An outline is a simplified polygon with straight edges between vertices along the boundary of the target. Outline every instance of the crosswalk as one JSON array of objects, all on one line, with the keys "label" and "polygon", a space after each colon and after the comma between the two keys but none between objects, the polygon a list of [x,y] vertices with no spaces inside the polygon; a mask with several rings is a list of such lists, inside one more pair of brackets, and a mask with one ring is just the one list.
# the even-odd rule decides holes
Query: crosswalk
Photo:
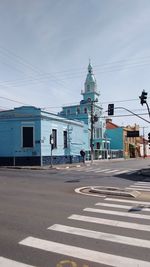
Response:
[{"label": "crosswalk", "polygon": [[122,169],[105,168],[98,166],[94,166],[94,164],[91,168],[91,166],[82,166],[78,168],[68,168],[64,170],[68,172],[71,171],[79,172],[90,173],[100,174],[103,173],[109,175],[116,175],[125,174],[129,175],[136,172],[138,170],[136,169],[126,169],[120,168]]},{"label": "crosswalk", "polygon": [[149,192],[150,192],[150,182],[136,182],[134,183],[128,187],[126,187],[126,189],[130,189],[138,191]]},{"label": "crosswalk", "polygon": [[[42,251],[55,254],[62,255],[68,258],[73,257],[73,261],[69,266],[77,267],[80,266],[76,263],[78,259],[83,261],[83,266],[90,267],[94,267],[94,264],[104,265],[118,267],[150,267],[150,202],[127,199],[105,197],[93,206],[84,208],[79,214],[71,214],[67,219],[67,224],[59,224],[57,223],[49,226],[46,230],[52,233],[57,233],[59,239],[60,236],[60,242],[56,242],[56,240],[47,240],[33,236],[28,236],[19,242],[19,246],[36,249],[42,253]],[[37,267],[30,265],[15,261],[0,256],[0,267]],[[72,239],[65,239],[65,235],[68,235],[81,241],[85,238],[89,240],[88,247],[84,247],[85,243],[84,241],[82,246],[67,243]],[[95,251],[92,245],[89,244],[94,242],[99,242]],[[103,242],[105,242],[106,246],[111,251],[104,251]],[[150,186],[150,183],[141,183],[141,185]],[[136,258],[134,252],[132,256],[132,250],[137,251]],[[65,260],[63,263],[56,266],[63,267]],[[60,235],[64,235],[62,240]],[[145,255],[141,252],[146,251]],[[113,245],[116,248],[113,250]],[[136,184],[140,186],[140,183]],[[126,249],[129,255],[125,251]]]}]

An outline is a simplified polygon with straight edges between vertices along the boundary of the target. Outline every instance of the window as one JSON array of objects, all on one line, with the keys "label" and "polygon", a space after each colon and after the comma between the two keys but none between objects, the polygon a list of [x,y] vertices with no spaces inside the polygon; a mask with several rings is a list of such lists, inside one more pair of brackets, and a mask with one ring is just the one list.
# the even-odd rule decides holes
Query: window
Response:
[{"label": "window", "polygon": [[68,116],[70,113],[70,109],[68,109],[67,112]]},{"label": "window", "polygon": [[88,93],[90,90],[90,85],[88,83],[87,88]]},{"label": "window", "polygon": [[96,128],[96,138],[100,138],[100,133],[99,128]]},{"label": "window", "polygon": [[80,114],[80,108],[78,106],[77,110],[77,114]]},{"label": "window", "polygon": [[65,131],[63,132],[64,144],[64,148],[67,148],[67,131]]},{"label": "window", "polygon": [[84,113],[87,113],[87,108],[84,108]]},{"label": "window", "polygon": [[53,149],[56,148],[57,148],[57,130],[56,129],[52,129],[53,143],[52,147],[53,145]]},{"label": "window", "polygon": [[100,149],[100,143],[98,141],[96,144],[96,148],[99,149]]},{"label": "window", "polygon": [[29,126],[30,127],[24,126],[26,127],[22,127],[22,146],[25,148],[30,148],[34,146],[33,130],[33,127]]}]

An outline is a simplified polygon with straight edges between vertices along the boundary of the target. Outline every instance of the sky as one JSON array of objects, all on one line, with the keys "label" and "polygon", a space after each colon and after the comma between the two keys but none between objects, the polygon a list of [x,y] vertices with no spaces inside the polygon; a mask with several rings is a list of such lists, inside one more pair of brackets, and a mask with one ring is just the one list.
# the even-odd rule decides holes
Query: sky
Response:
[{"label": "sky", "polygon": [[66,105],[75,104],[82,100],[81,91],[84,87],[84,83],[86,78],[88,64],[90,59],[97,82],[97,86],[100,93],[100,101],[102,104],[104,116],[107,116],[107,107],[109,103],[114,103],[116,110],[113,118],[113,122],[121,126],[132,125],[136,123],[140,125],[141,132],[144,126],[146,133],[150,131],[149,123],[134,116],[122,109],[116,109],[119,107],[128,109],[137,114],[144,114],[143,118],[149,120],[146,104],[141,107],[139,97],[143,89],[148,93],[148,103],[150,99],[150,92],[149,88],[150,82],[150,0],[12,0],[0,0],[0,109],[3,110],[25,105],[32,105],[54,113],[60,111],[62,106]]}]

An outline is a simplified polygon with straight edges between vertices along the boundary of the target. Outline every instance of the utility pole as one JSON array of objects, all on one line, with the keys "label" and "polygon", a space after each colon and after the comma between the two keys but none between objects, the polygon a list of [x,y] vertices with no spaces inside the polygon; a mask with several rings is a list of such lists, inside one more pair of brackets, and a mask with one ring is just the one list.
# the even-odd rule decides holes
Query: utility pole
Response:
[{"label": "utility pole", "polygon": [[91,155],[91,164],[93,163],[94,155],[94,142],[93,144],[94,136],[94,124],[97,120],[98,122],[98,118],[94,113],[94,103],[97,102],[98,102],[98,100],[95,100],[91,101],[91,137],[90,141]]},{"label": "utility pole", "polygon": [[91,138],[90,142],[91,152],[91,164],[93,164],[94,152],[93,136],[94,132],[94,113],[93,102],[95,101],[91,101]]},{"label": "utility pole", "polygon": [[142,135],[143,139],[143,159],[145,159],[146,153],[145,139],[145,128],[149,128],[145,126],[141,127],[139,127],[143,129],[143,137]]},{"label": "utility pole", "polygon": [[141,127],[143,128],[143,157],[145,160],[145,154],[146,156],[145,149],[145,127]]}]

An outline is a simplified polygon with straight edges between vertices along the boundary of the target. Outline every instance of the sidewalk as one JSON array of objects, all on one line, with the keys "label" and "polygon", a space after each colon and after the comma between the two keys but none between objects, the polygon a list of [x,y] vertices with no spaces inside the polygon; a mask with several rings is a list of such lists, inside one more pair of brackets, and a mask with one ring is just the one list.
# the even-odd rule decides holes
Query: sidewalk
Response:
[{"label": "sidewalk", "polygon": [[[62,170],[72,168],[79,168],[85,166],[97,165],[98,163],[110,161],[108,162],[114,162],[118,161],[127,160],[123,158],[118,158],[120,159],[108,159],[94,160],[92,165],[91,162],[92,161],[86,161],[84,164],[83,162],[67,164],[62,164],[54,165],[51,167],[50,165],[42,166],[0,166],[0,168],[17,169],[21,169],[38,170]],[[138,175],[144,176],[146,177],[150,177],[150,168],[145,168],[138,171]],[[128,160],[132,160],[133,159],[126,159]]]},{"label": "sidewalk", "polygon": [[[23,169],[40,170],[47,170],[54,169],[52,170],[57,169],[66,169],[73,168],[77,167],[77,168],[85,166],[87,166],[91,165],[91,161],[85,161],[85,163],[81,162],[77,163],[64,164],[60,164],[54,165],[51,167],[50,165],[38,166],[0,166],[0,168],[4,168],[17,169]],[[92,164],[92,165],[96,165],[98,163],[105,162],[110,161],[108,162],[120,161],[124,160],[124,158],[120,158],[118,159],[108,159],[94,160]]]}]

